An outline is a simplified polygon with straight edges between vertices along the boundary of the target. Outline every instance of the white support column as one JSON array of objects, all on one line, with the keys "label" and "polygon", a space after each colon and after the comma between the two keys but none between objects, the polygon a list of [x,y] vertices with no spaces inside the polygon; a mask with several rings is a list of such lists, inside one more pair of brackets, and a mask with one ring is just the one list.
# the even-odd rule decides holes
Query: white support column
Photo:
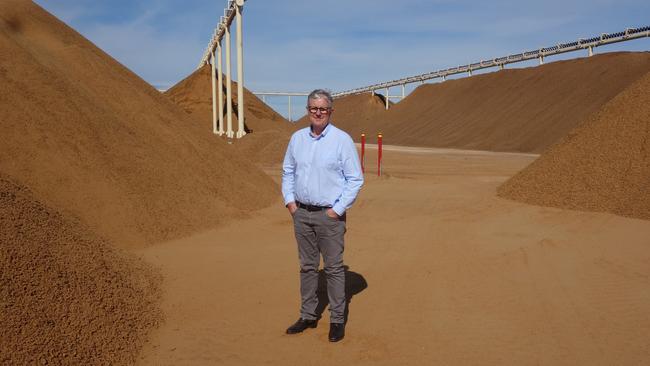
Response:
[{"label": "white support column", "polygon": [[232,127],[232,91],[231,68],[231,37],[229,27],[230,26],[226,26],[225,29],[226,53],[226,97],[227,125],[226,136],[229,138],[233,138],[234,133]]},{"label": "white support column", "polygon": [[402,84],[401,87],[402,95],[402,99],[406,98],[405,97],[405,84]]},{"label": "white support column", "polygon": [[500,70],[504,70],[505,64],[501,63],[503,64],[500,64]]},{"label": "white support column", "polygon": [[216,64],[215,51],[211,51],[211,77],[212,97],[212,101],[213,123],[213,133],[218,135],[217,116],[217,107],[216,74]]},{"label": "white support column", "polygon": [[545,56],[541,55],[539,57],[539,65],[543,65],[544,63],[544,57]]},{"label": "white support column", "polygon": [[589,46],[588,49],[588,55],[589,57],[593,56],[593,46]]},{"label": "white support column", "polygon": [[224,113],[223,86],[222,48],[220,40],[217,44],[217,74],[218,94],[218,129],[217,134],[221,137],[224,133],[224,121],[223,117]]},{"label": "white support column", "polygon": [[237,90],[238,102],[238,128],[236,136],[237,138],[241,138],[246,134],[244,126],[244,100],[243,85],[244,81],[243,72],[243,49],[242,26],[242,8],[240,5],[236,5],[236,16],[237,26],[236,24],[237,42],[236,46],[237,48],[237,79],[238,86]]},{"label": "white support column", "polygon": [[386,88],[385,99],[385,109],[388,110],[389,108],[389,88]]},{"label": "white support column", "polygon": [[446,81],[446,75],[443,75],[442,78],[443,82]]},{"label": "white support column", "polygon": [[472,76],[472,70],[471,67],[468,71],[468,76]]},{"label": "white support column", "polygon": [[291,95],[289,95],[288,98],[288,112],[289,122],[292,122],[292,110],[291,99]]}]

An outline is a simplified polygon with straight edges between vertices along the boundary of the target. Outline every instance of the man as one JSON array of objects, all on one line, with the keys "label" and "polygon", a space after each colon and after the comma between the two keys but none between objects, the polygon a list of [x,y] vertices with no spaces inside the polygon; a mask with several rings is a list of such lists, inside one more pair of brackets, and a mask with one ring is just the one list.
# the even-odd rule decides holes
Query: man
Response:
[{"label": "man", "polygon": [[354,142],[349,135],[331,124],[333,98],[330,93],[320,88],[309,93],[307,109],[311,125],[292,134],[283,163],[282,190],[285,204],[293,218],[295,236],[297,241],[300,266],[300,280],[301,302],[300,319],[286,330],[287,334],[299,333],[308,328],[316,328],[319,314],[316,313],[318,302],[316,291],[318,286],[318,270],[322,254],[326,278],[330,312],[330,323],[329,340],[334,343],[343,339],[345,332],[344,313],[346,304],[345,291],[345,274],[343,265],[344,235],[346,228],[346,212],[354,202],[363,183],[363,176]]}]

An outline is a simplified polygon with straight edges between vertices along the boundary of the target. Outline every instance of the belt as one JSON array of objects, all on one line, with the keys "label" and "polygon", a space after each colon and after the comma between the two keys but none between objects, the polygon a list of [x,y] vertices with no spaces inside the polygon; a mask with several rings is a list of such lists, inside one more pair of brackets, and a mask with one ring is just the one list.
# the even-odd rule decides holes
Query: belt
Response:
[{"label": "belt", "polygon": [[308,211],[321,211],[330,208],[329,206],[320,206],[304,204],[300,202],[296,201],[297,206],[300,208],[306,209]]}]

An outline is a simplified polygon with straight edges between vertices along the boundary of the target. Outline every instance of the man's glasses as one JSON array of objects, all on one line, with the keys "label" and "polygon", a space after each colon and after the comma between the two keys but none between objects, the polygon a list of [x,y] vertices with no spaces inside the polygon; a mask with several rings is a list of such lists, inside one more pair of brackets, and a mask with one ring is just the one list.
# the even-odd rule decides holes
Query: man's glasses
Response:
[{"label": "man's glasses", "polygon": [[322,114],[326,114],[330,113],[331,109],[332,108],[316,107],[307,107],[307,109],[310,113],[315,114],[318,112],[319,112]]}]

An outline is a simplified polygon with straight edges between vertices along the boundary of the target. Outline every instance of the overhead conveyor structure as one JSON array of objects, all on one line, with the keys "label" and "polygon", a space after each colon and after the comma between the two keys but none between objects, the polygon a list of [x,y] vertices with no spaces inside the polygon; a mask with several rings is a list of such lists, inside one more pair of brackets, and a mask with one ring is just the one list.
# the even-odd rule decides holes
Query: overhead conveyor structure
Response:
[{"label": "overhead conveyor structure", "polygon": [[[213,133],[220,135],[226,134],[230,139],[234,136],[241,138],[246,134],[244,124],[243,65],[242,13],[245,0],[227,0],[227,6],[199,63],[198,68],[210,63],[212,68],[213,120]],[[395,98],[403,99],[405,95],[405,86],[416,82],[423,83],[428,80],[437,79],[445,80],[450,76],[460,74],[471,76],[475,71],[497,67],[504,69],[505,65],[537,59],[540,65],[544,63],[546,57],[575,51],[588,50],[588,56],[592,56],[596,47],[642,38],[650,37],[650,26],[636,28],[628,28],[623,31],[587,38],[524,52],[445,69],[438,70],[418,75],[343,91],[331,94],[335,98],[369,92],[374,94],[380,91],[385,91],[384,101],[388,110],[390,99]],[[236,34],[237,74],[238,81],[237,96],[237,105],[238,129],[236,135],[232,128],[232,105],[231,54],[230,25],[236,18],[237,22]],[[224,132],[222,82],[222,48],[221,41],[225,37],[226,79],[226,129]],[[291,96],[303,96],[307,93],[283,92],[253,92],[261,96],[285,96],[289,97],[289,117],[291,120]],[[389,95],[390,87],[401,86],[401,95]]]},{"label": "overhead conveyor structure", "polygon": [[[418,82],[424,83],[425,81],[438,78],[445,80],[449,76],[457,74],[466,74],[470,77],[473,72],[478,70],[496,67],[503,69],[505,65],[534,59],[538,59],[540,64],[543,64],[545,57],[569,52],[573,52],[581,50],[588,50],[588,55],[592,56],[595,47],[646,37],[650,37],[650,25],[638,28],[629,28],[620,32],[609,34],[604,33],[599,36],[583,39],[568,43],[562,43],[552,46],[524,52],[507,56],[491,59],[456,67],[440,70],[418,75],[339,92],[333,94],[333,97],[338,98],[349,95],[365,93],[366,92],[374,93],[380,90],[385,90],[386,110],[388,107],[390,98],[404,98],[404,89],[405,85]],[[402,96],[390,96],[388,93],[390,87],[402,86]]]},{"label": "overhead conveyor structure", "polygon": [[[212,83],[213,133],[220,135],[226,134],[228,138],[241,138],[246,134],[244,126],[243,63],[242,13],[245,0],[227,0],[227,5],[219,22],[197,68],[200,68],[209,63],[212,69]],[[233,130],[232,121],[232,106],[233,102],[232,93],[231,62],[231,37],[230,26],[235,19],[237,23],[236,28],[237,81],[237,110],[238,128],[236,134]],[[221,42],[225,37],[226,81],[226,128],[224,132],[223,119],[223,97],[222,90],[223,82],[222,77],[224,73],[222,69],[222,47]]]}]

